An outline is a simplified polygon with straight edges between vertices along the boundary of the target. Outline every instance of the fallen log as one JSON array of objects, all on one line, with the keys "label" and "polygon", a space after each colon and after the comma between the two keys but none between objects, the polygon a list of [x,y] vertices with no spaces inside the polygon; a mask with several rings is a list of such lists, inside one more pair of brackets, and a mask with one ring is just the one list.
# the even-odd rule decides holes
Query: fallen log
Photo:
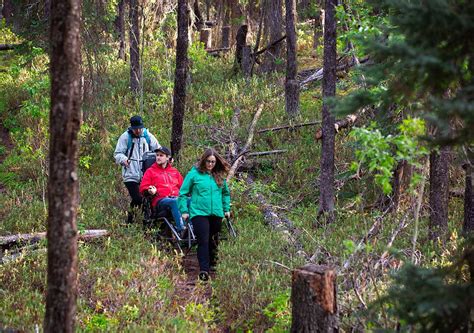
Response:
[{"label": "fallen log", "polygon": [[284,149],[282,150],[274,150],[268,151],[256,152],[248,153],[247,155],[248,157],[263,156],[286,153],[289,150]]},{"label": "fallen log", "polygon": [[222,52],[226,52],[230,51],[230,48],[228,47],[224,47],[222,48],[210,49],[206,49],[206,52],[211,55]]},{"label": "fallen log", "polygon": [[[300,89],[309,83],[322,80],[323,76],[323,67],[317,69],[310,70],[310,71],[306,70],[301,72],[297,75],[300,79]],[[360,61],[356,58],[354,58],[350,61],[344,64],[340,64],[336,67],[336,71],[339,72],[344,71],[354,66],[359,65],[365,63],[369,61],[369,57],[365,57],[365,58],[360,60]],[[343,58],[345,57],[338,58],[338,64]],[[308,72],[313,74],[307,74]],[[303,80],[302,77],[306,77]]]},{"label": "fallen log", "polygon": [[4,51],[16,49],[14,48],[20,45],[8,44],[0,44],[0,51]]},{"label": "fallen log", "polygon": [[281,38],[271,43],[262,49],[258,51],[253,53],[253,57],[256,57],[261,54],[268,50],[270,48],[276,45],[286,39],[286,35],[283,35]]},{"label": "fallen log", "polygon": [[[355,123],[357,119],[357,115],[352,114],[347,116],[343,119],[338,121],[334,124],[336,133],[338,133],[340,129],[352,127]],[[320,140],[322,137],[322,129],[320,128],[316,131],[315,138],[316,140]]]},{"label": "fallen log", "polygon": [[291,130],[294,129],[307,126],[312,126],[316,125],[321,124],[321,121],[314,121],[312,122],[305,123],[290,125],[286,125],[270,128],[260,129],[262,130],[257,131],[257,133],[273,132],[282,130],[287,129]]},{"label": "fallen log", "polygon": [[[307,260],[309,256],[304,252],[304,248],[302,244],[299,240],[299,237],[301,233],[299,229],[295,227],[291,221],[282,215],[277,213],[273,210],[273,206],[269,204],[266,200],[264,196],[259,193],[254,193],[252,196],[256,201],[262,212],[264,217],[264,223],[269,226],[273,229],[282,233],[287,242],[293,245],[296,249],[298,254],[303,255]],[[249,187],[254,187],[254,180],[249,174],[246,179],[246,182]]]},{"label": "fallen log", "polygon": [[[41,233],[24,234],[20,234],[0,237],[0,247],[4,250],[11,247],[16,246],[23,244],[31,244],[36,243],[46,238],[46,232],[39,232]],[[97,230],[85,230],[84,232],[80,232],[78,236],[79,240],[88,240],[106,236],[110,233],[107,230],[99,229]]]}]

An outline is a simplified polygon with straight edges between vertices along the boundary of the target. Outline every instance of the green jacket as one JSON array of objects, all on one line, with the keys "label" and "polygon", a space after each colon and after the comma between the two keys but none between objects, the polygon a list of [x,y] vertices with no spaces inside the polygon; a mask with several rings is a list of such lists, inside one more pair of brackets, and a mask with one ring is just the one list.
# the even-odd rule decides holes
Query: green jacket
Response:
[{"label": "green jacket", "polygon": [[[179,194],[178,203],[181,214],[188,213],[191,219],[196,216],[212,216],[224,217],[224,212],[230,212],[230,192],[225,179],[222,186],[219,187],[214,179],[210,174],[201,172],[194,166],[186,176],[181,187]],[[191,196],[191,202],[189,207],[187,206],[188,196]]]}]

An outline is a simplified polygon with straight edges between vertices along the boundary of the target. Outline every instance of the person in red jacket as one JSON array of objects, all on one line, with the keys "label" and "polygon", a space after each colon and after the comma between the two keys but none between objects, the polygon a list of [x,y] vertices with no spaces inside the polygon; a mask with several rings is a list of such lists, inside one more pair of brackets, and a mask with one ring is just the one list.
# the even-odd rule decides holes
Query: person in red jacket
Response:
[{"label": "person in red jacket", "polygon": [[179,195],[179,191],[183,181],[183,177],[176,168],[172,167],[170,163],[170,158],[171,154],[168,148],[162,146],[162,147],[156,149],[156,162],[146,170],[140,185],[140,194],[153,196],[152,201],[152,207],[159,211],[169,209],[175,221],[178,233],[183,234],[185,229],[185,227],[180,213],[178,207],[177,198]]}]

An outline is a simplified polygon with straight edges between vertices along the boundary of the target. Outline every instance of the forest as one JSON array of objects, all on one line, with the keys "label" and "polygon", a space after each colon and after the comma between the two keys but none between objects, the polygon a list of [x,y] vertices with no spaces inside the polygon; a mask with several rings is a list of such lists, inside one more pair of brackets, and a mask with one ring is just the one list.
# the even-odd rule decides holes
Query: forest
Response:
[{"label": "forest", "polygon": [[474,332],[474,1],[463,0],[0,0],[0,332]]}]

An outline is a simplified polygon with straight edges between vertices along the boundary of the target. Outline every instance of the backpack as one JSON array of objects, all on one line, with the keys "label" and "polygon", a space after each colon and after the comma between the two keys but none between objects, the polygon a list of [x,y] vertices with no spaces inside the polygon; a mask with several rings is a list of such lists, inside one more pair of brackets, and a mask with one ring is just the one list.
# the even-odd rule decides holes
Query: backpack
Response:
[{"label": "backpack", "polygon": [[[151,140],[148,132],[146,128],[145,127],[143,134],[144,137],[147,142],[147,143],[150,148],[151,144]],[[128,139],[127,148],[127,152],[130,152],[130,148],[132,147],[132,134],[129,130],[128,133]]]},{"label": "backpack", "polygon": [[144,153],[142,159],[142,169],[143,175],[147,169],[153,165],[156,161],[156,153],[151,151],[148,151]]}]

